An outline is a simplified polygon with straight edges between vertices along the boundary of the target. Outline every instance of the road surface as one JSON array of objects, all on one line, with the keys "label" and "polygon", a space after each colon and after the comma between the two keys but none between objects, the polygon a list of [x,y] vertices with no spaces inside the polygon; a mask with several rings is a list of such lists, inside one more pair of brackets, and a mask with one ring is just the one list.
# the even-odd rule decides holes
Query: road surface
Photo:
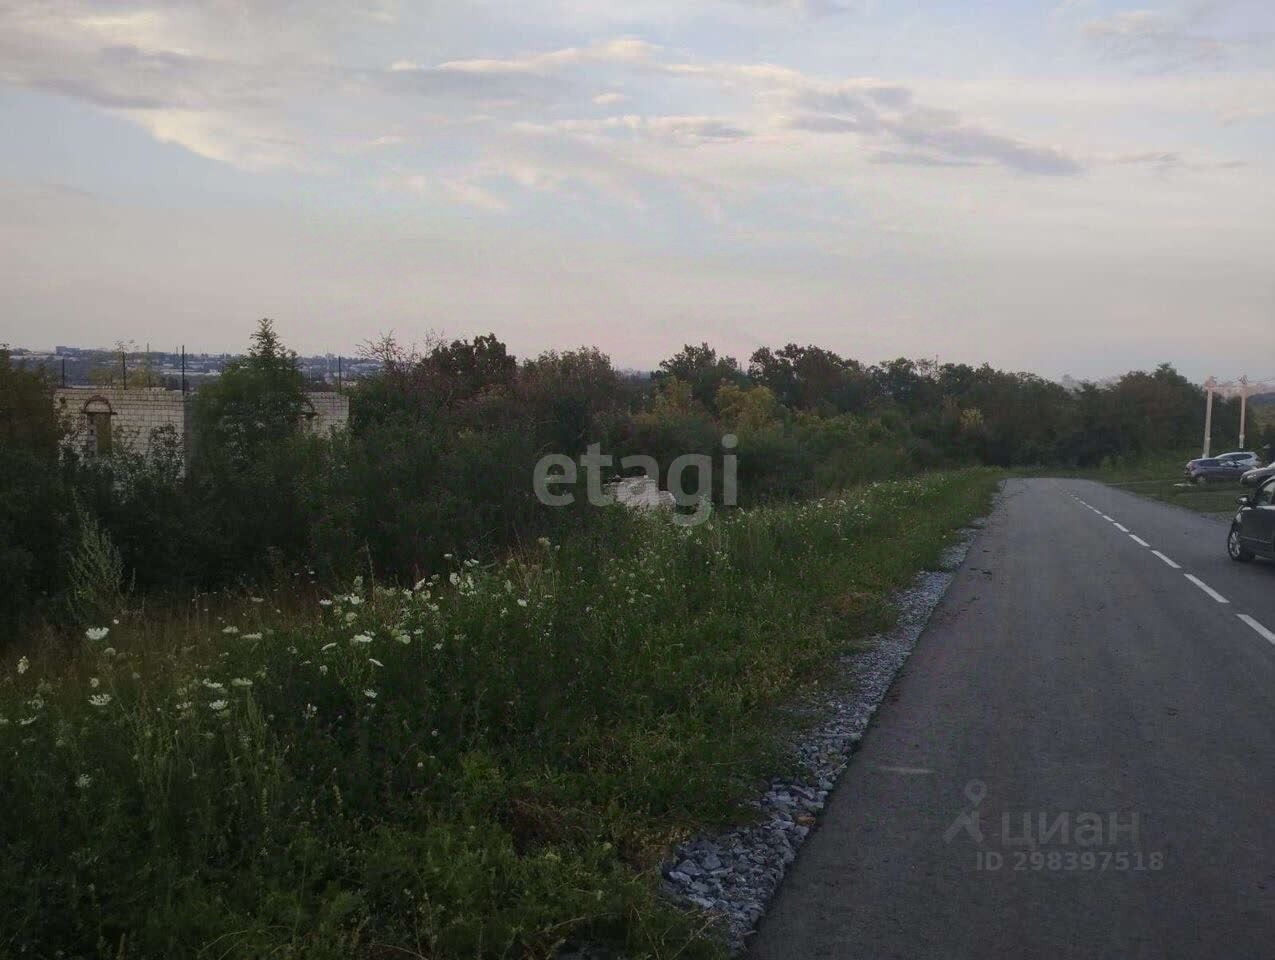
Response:
[{"label": "road surface", "polygon": [[749,947],[752,960],[819,958],[1273,958],[1275,949],[1275,563],[1235,564],[1225,556],[1226,519],[1204,517],[1088,481],[1013,479],[888,697]]}]

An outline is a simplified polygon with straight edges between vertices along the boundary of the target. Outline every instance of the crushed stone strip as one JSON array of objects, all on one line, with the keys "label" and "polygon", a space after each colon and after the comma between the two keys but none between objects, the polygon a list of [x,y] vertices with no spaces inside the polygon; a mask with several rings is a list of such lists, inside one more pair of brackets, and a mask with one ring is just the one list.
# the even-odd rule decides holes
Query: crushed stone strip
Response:
[{"label": "crushed stone strip", "polygon": [[843,657],[844,681],[840,689],[800,706],[802,710],[827,718],[792,746],[800,776],[796,779],[773,778],[765,794],[751,802],[759,814],[756,823],[713,835],[702,835],[678,847],[664,872],[664,893],[673,901],[708,912],[719,920],[730,952],[740,953],[804,840],[897,673],[910,654],[934,610],[952,582],[984,522],[979,520],[960,530],[956,541],[943,551],[940,571],[924,571],[893,598],[900,615],[891,631],[871,638],[869,649]]}]

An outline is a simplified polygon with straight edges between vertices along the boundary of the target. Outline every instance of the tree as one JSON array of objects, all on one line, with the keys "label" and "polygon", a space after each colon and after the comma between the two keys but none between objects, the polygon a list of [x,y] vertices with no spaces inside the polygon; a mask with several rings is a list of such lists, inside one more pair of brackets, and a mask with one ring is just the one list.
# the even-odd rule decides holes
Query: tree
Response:
[{"label": "tree", "polygon": [[687,344],[675,355],[661,362],[654,378],[657,383],[671,379],[679,380],[688,384],[695,399],[706,408],[712,409],[718,389],[724,383],[742,384],[746,380],[734,358],[726,356],[718,356],[717,352],[705,342],[697,346]]},{"label": "tree", "polygon": [[792,342],[778,350],[759,349],[750,357],[749,376],[755,383],[768,387],[782,404],[793,409],[816,410],[829,414],[858,410],[867,404],[870,382],[858,361],[843,358],[832,352],[815,346],[802,347]]},{"label": "tree", "polygon": [[53,403],[53,385],[45,370],[28,370],[14,365],[8,350],[0,346],[0,585],[0,626],[10,627],[31,610],[38,595],[51,593],[61,580],[61,553],[71,534],[71,497],[61,450],[66,431]]},{"label": "tree", "polygon": [[266,448],[284,441],[296,433],[307,410],[303,379],[295,354],[284,348],[270,319],[261,319],[247,356],[230,362],[217,381],[201,388],[194,397],[194,450],[200,462],[224,460],[241,464],[255,457]]}]

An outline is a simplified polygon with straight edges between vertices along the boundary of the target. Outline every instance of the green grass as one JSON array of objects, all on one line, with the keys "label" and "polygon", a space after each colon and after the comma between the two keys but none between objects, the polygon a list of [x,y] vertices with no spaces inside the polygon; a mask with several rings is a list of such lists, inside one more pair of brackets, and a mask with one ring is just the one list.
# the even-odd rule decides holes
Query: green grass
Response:
[{"label": "green grass", "polygon": [[1049,476],[1072,476],[1096,480],[1126,491],[1205,514],[1223,514],[1235,512],[1237,498],[1247,491],[1237,481],[1211,483],[1203,486],[1186,483],[1183,465],[1199,453],[1186,453],[1164,456],[1128,462],[1106,464],[1102,467],[1088,470],[1050,471]]},{"label": "green grass", "polygon": [[998,474],[968,471],[863,487],[836,499],[742,511],[691,530],[613,510],[600,512],[590,535],[564,544],[539,543],[501,565],[456,561],[454,574],[406,589],[358,583],[321,606],[297,590],[221,608],[198,601],[184,612],[126,613],[70,657],[54,652],[10,665],[0,683],[0,954],[68,957],[550,957],[564,942],[599,941],[635,957],[701,957],[721,952],[702,916],[675,909],[658,897],[658,866],[671,845],[706,826],[738,819],[761,778],[780,764],[794,700],[819,685],[840,652],[890,621],[889,594],[935,560],[952,532],[987,509]]}]

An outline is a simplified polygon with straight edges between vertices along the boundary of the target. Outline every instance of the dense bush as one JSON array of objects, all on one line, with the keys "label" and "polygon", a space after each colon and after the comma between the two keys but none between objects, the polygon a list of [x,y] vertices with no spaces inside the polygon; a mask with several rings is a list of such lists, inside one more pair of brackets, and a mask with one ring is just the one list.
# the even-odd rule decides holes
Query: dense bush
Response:
[{"label": "dense bush", "polygon": [[775,751],[795,718],[780,707],[825,675],[830,661],[886,619],[888,593],[936,558],[947,534],[984,509],[996,478],[986,471],[857,488],[842,498],[718,514],[696,529],[607,509],[562,544],[545,539],[503,563],[450,559],[448,573],[402,589],[357,582],[323,603],[269,590],[220,617],[188,609],[169,623],[127,614],[93,625],[69,671],[57,657],[21,661],[0,686],[0,953],[7,955],[169,957],[549,957],[567,940],[603,941],[632,957],[712,955],[701,921],[659,900],[656,868],[668,845],[707,822],[729,818],[775,762]]},{"label": "dense bush", "polygon": [[[67,593],[70,558],[83,543],[78,517],[91,517],[103,543],[119,552],[128,582],[141,596],[273,581],[305,569],[328,583],[363,572],[403,583],[442,569],[449,551],[491,560],[542,535],[561,536],[583,524],[583,511],[546,508],[535,498],[531,482],[535,462],[548,452],[578,457],[594,442],[616,459],[636,454],[652,457],[665,472],[682,454],[705,454],[717,464],[712,495],[721,500],[723,454],[737,456],[739,506],[833,493],[846,486],[931,469],[969,464],[1091,466],[1189,449],[1202,431],[1203,392],[1167,366],[1072,392],[1035,376],[960,365],[895,360],[870,367],[810,345],[757,350],[745,369],[706,344],[685,347],[649,378],[622,376],[596,348],[548,354],[520,363],[493,334],[407,350],[388,337],[368,347],[383,371],[350,387],[351,429],[331,439],[301,431],[305,388],[295,360],[265,320],[244,357],[195,395],[192,462],[174,435],[156,434],[141,454],[115,443],[112,454],[83,463],[65,446],[46,376],[0,361],[0,573],[11,587],[0,600],[0,624],[75,616]],[[1237,432],[1237,404],[1217,402],[1215,436]]]}]

